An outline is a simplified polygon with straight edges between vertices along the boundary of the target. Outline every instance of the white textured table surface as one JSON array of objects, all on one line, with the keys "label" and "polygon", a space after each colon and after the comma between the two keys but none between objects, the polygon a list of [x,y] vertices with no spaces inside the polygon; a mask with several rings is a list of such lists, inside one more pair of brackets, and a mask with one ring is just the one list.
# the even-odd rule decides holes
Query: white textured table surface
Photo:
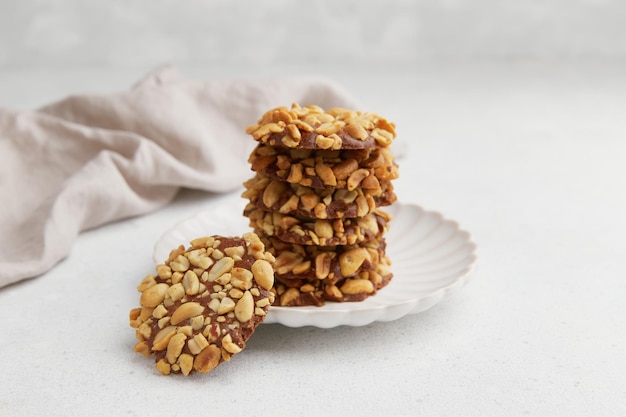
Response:
[{"label": "white textured table surface", "polygon": [[[330,329],[291,328],[276,324],[259,326],[245,351],[208,374],[190,378],[158,376],[152,361],[133,352],[134,332],[128,325],[128,311],[138,303],[137,283],[153,267],[151,258],[154,241],[173,224],[228,197],[185,190],[174,203],[149,215],[119,222],[81,234],[70,257],[44,276],[0,290],[0,356],[2,360],[0,416],[201,415],[356,415],[501,415],[626,415],[626,302],[626,63],[598,64],[428,64],[406,72],[351,75],[339,72],[331,74],[363,100],[364,106],[397,122],[400,139],[408,145],[395,188],[401,200],[441,212],[471,232],[479,246],[479,264],[468,285],[430,310],[392,322]],[[125,88],[142,75],[143,70],[52,70],[4,71],[0,79],[0,105],[13,108],[32,108],[71,93],[89,91],[105,92]],[[182,71],[197,78],[238,74],[195,70]]]}]

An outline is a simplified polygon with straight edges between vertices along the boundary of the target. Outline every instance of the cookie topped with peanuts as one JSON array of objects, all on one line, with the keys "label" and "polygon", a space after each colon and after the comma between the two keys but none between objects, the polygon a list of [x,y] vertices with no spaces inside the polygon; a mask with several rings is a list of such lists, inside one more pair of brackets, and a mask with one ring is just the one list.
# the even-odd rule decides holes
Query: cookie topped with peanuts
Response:
[{"label": "cookie topped with peanuts", "polygon": [[130,311],[130,326],[136,329],[136,336],[139,341],[134,350],[146,356],[156,355],[156,369],[163,374],[180,373],[187,375],[197,372],[206,373],[244,349],[247,341],[259,324],[264,320],[269,307],[275,301],[272,289],[274,282],[273,264],[275,259],[255,233],[249,232],[240,237],[211,236],[194,239],[186,250],[182,245],[171,251],[167,260],[156,267],[156,274],[147,275],[137,288],[140,293],[140,307]]},{"label": "cookie topped with peanuts", "polygon": [[388,181],[382,183],[378,189],[372,189],[356,188],[352,190],[332,188],[317,190],[312,188],[275,180],[258,173],[254,177],[244,183],[246,190],[240,195],[250,200],[251,204],[267,212],[277,212],[288,215],[297,215],[311,218],[328,219],[362,217],[372,212],[378,207],[391,205],[396,199],[392,184]]},{"label": "cookie topped with peanuts", "polygon": [[290,108],[280,107],[269,110],[253,125],[249,126],[245,131],[257,141],[267,145],[279,147],[324,150],[335,150],[364,149],[389,146],[396,136],[395,125],[375,113],[363,112],[341,108],[332,108],[326,111],[317,105],[298,106],[295,102]]},{"label": "cookie topped with peanuts", "polygon": [[332,188],[346,188],[353,189],[359,186],[369,189],[379,188],[381,182],[392,180],[398,178],[398,167],[389,148],[381,147],[353,150],[318,150],[283,148],[259,144],[250,155],[249,160],[252,170],[270,177],[274,179],[317,189]]},{"label": "cookie topped with peanuts", "polygon": [[391,216],[382,210],[378,209],[362,217],[352,218],[322,219],[315,219],[303,217],[286,215],[278,212],[268,212],[258,208],[249,203],[244,209],[244,215],[250,219],[249,225],[261,236],[274,236],[285,242],[303,245],[333,246],[340,245],[349,245],[379,238],[387,231]]}]

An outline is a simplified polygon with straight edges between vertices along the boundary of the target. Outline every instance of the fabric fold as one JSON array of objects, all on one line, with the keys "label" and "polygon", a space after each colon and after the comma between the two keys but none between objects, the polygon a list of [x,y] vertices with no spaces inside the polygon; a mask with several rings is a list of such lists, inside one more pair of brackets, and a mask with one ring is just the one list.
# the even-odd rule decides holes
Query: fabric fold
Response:
[{"label": "fabric fold", "polygon": [[277,78],[207,81],[187,81],[171,66],[153,72],[126,91],[108,94],[74,95],[34,111],[13,111],[0,108],[0,189],[5,198],[0,210],[0,287],[42,274],[68,255],[77,236],[81,231],[117,220],[150,212],[168,203],[181,187],[217,192],[226,192],[238,188],[250,175],[247,159],[255,144],[245,133],[246,126],[253,123],[269,108],[294,103],[359,108],[355,99],[339,85],[325,78]]}]

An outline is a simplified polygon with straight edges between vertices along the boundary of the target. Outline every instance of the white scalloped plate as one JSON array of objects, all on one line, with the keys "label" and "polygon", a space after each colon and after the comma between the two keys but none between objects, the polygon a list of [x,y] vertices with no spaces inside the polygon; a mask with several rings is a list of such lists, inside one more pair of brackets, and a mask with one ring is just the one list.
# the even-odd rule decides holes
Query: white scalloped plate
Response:
[{"label": "white scalloped plate", "polygon": [[[391,270],[394,276],[390,283],[374,295],[361,302],[339,303],[329,302],[321,307],[308,306],[302,307],[271,307],[264,323],[279,323],[291,327],[312,326],[327,328],[343,325],[360,326],[376,321],[391,321],[409,314],[418,313],[428,309],[465,283],[476,262],[476,247],[469,233],[460,229],[455,221],[445,219],[438,212],[426,211],[417,205],[398,202],[384,210],[393,215],[390,230],[386,235],[387,243],[387,253],[392,262]],[[247,219],[241,214],[246,201],[241,200],[220,204],[179,223],[161,236],[155,246],[153,257],[157,264],[168,258],[170,250],[182,244],[187,246],[189,241],[197,237],[208,235],[220,235],[227,236],[240,235],[250,230]]]}]

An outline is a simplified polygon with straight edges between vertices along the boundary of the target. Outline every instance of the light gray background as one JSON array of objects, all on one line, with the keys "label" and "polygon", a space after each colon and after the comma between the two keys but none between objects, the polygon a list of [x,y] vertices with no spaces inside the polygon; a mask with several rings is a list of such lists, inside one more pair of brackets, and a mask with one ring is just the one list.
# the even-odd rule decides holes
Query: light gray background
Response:
[{"label": "light gray background", "polygon": [[84,66],[149,67],[168,62],[184,65],[238,66],[283,67],[352,65],[359,66],[382,66],[413,65],[423,60],[467,58],[494,59],[584,59],[625,57],[626,50],[626,2],[619,0],[532,0],[524,1],[472,0],[388,0],[384,1],[332,0],[291,1],[285,0],[241,1],[210,0],[162,1],[5,0],[0,2],[0,68],[16,68]]},{"label": "light gray background", "polygon": [[82,233],[70,257],[47,274],[0,291],[0,357],[4,358],[0,394],[0,416],[177,415],[184,398],[189,415],[233,415],[233,404],[258,403],[257,416],[302,415],[424,416],[626,416],[626,303],[626,261],[624,254],[626,195],[626,0],[414,1],[156,1],[0,0],[0,106],[27,110],[73,93],[126,89],[149,69],[170,62],[196,78],[313,73],[332,76],[373,110],[397,122],[399,140],[408,143],[395,189],[400,199],[444,214],[472,233],[479,246],[479,264],[468,285],[451,298],[418,315],[357,328],[324,329],[261,325],[245,352],[207,376],[187,380],[158,377],[151,362],[131,351],[134,339],[127,321],[128,310],[136,305],[135,282],[152,269],[151,246],[166,228],[218,202],[221,196],[187,191],[163,210]]}]

